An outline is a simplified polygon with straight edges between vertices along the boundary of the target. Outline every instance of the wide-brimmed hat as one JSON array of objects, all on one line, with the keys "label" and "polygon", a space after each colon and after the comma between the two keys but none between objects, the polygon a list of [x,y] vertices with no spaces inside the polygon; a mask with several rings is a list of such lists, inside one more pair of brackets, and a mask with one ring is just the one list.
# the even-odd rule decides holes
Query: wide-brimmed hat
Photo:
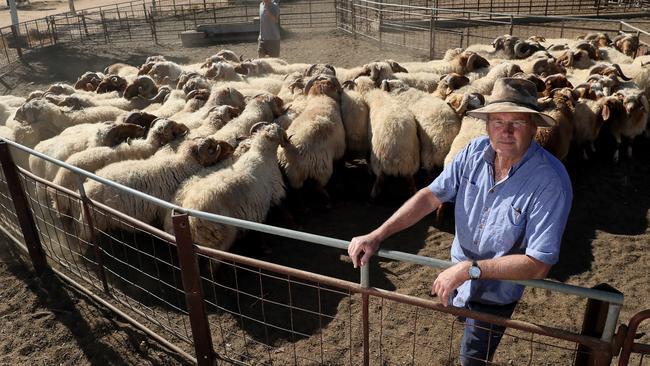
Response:
[{"label": "wide-brimmed hat", "polygon": [[540,112],[540,108],[537,101],[537,92],[535,84],[525,79],[519,78],[500,78],[495,81],[492,93],[486,106],[484,107],[467,112],[467,115],[487,121],[489,114],[515,112],[531,114],[531,120],[539,127],[552,127],[557,123],[552,117]]}]

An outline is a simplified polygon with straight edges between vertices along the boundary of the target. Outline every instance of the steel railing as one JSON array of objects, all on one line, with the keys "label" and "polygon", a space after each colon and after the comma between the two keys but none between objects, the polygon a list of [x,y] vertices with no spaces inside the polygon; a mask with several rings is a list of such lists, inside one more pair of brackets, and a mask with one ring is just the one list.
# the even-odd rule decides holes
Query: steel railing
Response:
[{"label": "steel railing", "polygon": [[[30,229],[26,219],[19,220],[22,234],[38,231],[40,241],[32,235],[24,237],[25,242],[42,242],[48,257],[60,266],[75,273],[79,278],[135,314],[135,318],[146,320],[163,334],[195,348],[198,361],[211,355],[212,339],[217,338],[217,355],[232,360],[242,357],[253,360],[257,357],[240,350],[255,349],[272,361],[277,350],[273,345],[278,332],[289,334],[291,347],[311,340],[313,331],[296,330],[292,314],[316,316],[321,323],[315,329],[323,329],[323,323],[332,322],[336,315],[326,316],[322,310],[321,298],[347,299],[347,351],[350,364],[355,364],[355,330],[353,317],[357,317],[361,306],[361,359],[368,363],[375,335],[369,331],[369,319],[373,309],[382,313],[386,301],[396,308],[406,306],[406,312],[420,312],[426,309],[450,316],[449,325],[458,330],[456,315],[480,319],[526,333],[520,338],[537,345],[563,340],[570,343],[556,349],[572,353],[575,360],[580,352],[574,345],[582,345],[600,357],[611,357],[611,345],[623,299],[622,295],[544,280],[513,281],[524,285],[601,301],[607,304],[605,325],[599,338],[588,337],[554,328],[534,325],[530,323],[494,317],[455,308],[445,308],[435,302],[372,288],[367,265],[363,267],[359,284],[273,264],[207,248],[192,246],[187,225],[188,216],[281,237],[343,250],[347,248],[347,241],[186,209],[104,179],[10,141],[5,141],[4,145],[41,158],[90,179],[118,188],[126,194],[150,201],[175,213],[176,238],[84,197],[82,189],[77,193],[60,188],[25,171],[20,171],[36,226]],[[80,230],[93,230],[92,221],[86,222],[76,217],[59,218],[50,201],[67,198],[78,203],[90,218],[104,215],[120,222],[124,229],[118,234],[107,232],[94,232],[89,241],[80,240]],[[379,250],[378,257],[441,269],[450,266],[451,262],[390,250]],[[308,288],[317,293],[318,303],[311,308],[297,305],[292,299],[295,288]],[[187,272],[195,271],[196,256],[210,268],[221,267],[234,276],[234,283],[226,284],[211,270],[196,272],[188,278]],[[393,353],[385,353],[385,344],[390,337],[386,319],[380,317],[379,353],[387,357]],[[270,297],[264,287],[269,282],[276,282],[274,293],[285,286],[288,296],[277,299]],[[263,328],[267,334],[254,337],[246,335],[247,323]],[[16,223],[7,204],[2,204],[2,218],[14,228]],[[143,242],[138,240],[145,233],[156,238],[147,251],[142,248]],[[266,307],[290,314],[275,324],[268,318],[276,318]],[[229,315],[219,317],[218,321],[196,321],[207,318],[214,311]],[[16,184],[10,184],[12,201],[21,196]],[[326,351],[321,351],[319,362],[327,362]],[[252,289],[242,288],[242,283],[260,285]],[[550,339],[546,341],[534,341],[533,334]],[[319,344],[322,349],[329,339],[321,336]],[[236,303],[224,305],[222,300],[236,298]],[[168,254],[157,252],[161,241]],[[294,362],[303,353],[294,349]],[[126,272],[137,273],[136,279],[125,276]],[[454,358],[450,340],[448,359]],[[5,159],[1,161],[4,168],[12,164]],[[42,255],[32,248],[32,255],[37,258]],[[215,336],[210,328],[219,329],[219,337]],[[421,325],[422,320],[413,324],[416,331]],[[415,358],[416,354],[413,350],[408,357]],[[65,220],[72,221],[71,225],[64,225]],[[76,244],[67,242],[72,237]],[[234,345],[241,347],[237,353]],[[414,337],[412,344],[418,344]]]}]

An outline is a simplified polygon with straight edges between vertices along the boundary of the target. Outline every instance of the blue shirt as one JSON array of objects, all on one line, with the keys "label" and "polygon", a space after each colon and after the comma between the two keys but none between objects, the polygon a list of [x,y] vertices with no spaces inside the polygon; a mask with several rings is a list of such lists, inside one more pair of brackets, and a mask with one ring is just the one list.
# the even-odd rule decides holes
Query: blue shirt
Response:
[{"label": "blue shirt", "polygon": [[[533,140],[521,161],[511,168],[506,178],[499,182],[494,182],[494,165],[495,153],[486,136],[472,141],[438,177],[429,185],[429,189],[443,202],[455,201],[455,216],[456,234],[452,244],[451,257],[453,262],[487,259],[513,254],[525,254],[551,266],[558,261],[561,240],[572,202],[572,191],[570,179],[562,163]],[[519,300],[523,294],[524,286],[502,280],[467,280],[458,289],[453,302],[454,306],[463,307],[467,301],[476,301],[486,304],[508,304]]]},{"label": "blue shirt", "polygon": [[260,29],[259,40],[266,40],[271,41],[280,40],[280,34],[278,22],[274,22],[266,13],[269,12],[279,20],[280,10],[279,5],[275,2],[270,2],[267,9],[264,5],[264,2],[261,2],[259,8],[260,25]]}]

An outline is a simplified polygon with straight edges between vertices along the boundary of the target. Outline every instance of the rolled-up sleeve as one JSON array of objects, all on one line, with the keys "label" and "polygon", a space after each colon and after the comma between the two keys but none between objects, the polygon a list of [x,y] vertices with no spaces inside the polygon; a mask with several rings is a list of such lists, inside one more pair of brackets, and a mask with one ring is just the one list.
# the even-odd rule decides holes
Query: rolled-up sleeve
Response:
[{"label": "rolled-up sleeve", "polygon": [[460,184],[460,180],[470,152],[474,150],[476,143],[476,139],[469,144],[459,153],[457,155],[450,165],[443,169],[441,173],[428,187],[435,196],[442,202],[451,202],[455,201],[456,195]]},{"label": "rolled-up sleeve", "polygon": [[534,203],[529,214],[528,223],[526,229],[526,237],[528,242],[526,248],[526,255],[534,258],[549,265],[556,264],[559,258],[561,240],[566,225],[572,202],[572,192],[563,187],[561,183],[555,182],[557,184],[550,184],[545,187]]}]

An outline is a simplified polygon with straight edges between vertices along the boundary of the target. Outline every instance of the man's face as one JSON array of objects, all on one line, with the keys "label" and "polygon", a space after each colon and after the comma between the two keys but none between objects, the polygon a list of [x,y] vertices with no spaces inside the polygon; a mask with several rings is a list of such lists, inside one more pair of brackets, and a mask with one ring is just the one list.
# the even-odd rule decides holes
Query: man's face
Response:
[{"label": "man's face", "polygon": [[537,131],[537,127],[532,121],[529,113],[517,113],[506,112],[502,113],[493,113],[489,115],[486,127],[491,145],[500,157],[509,159],[518,160],[523,157]]}]

